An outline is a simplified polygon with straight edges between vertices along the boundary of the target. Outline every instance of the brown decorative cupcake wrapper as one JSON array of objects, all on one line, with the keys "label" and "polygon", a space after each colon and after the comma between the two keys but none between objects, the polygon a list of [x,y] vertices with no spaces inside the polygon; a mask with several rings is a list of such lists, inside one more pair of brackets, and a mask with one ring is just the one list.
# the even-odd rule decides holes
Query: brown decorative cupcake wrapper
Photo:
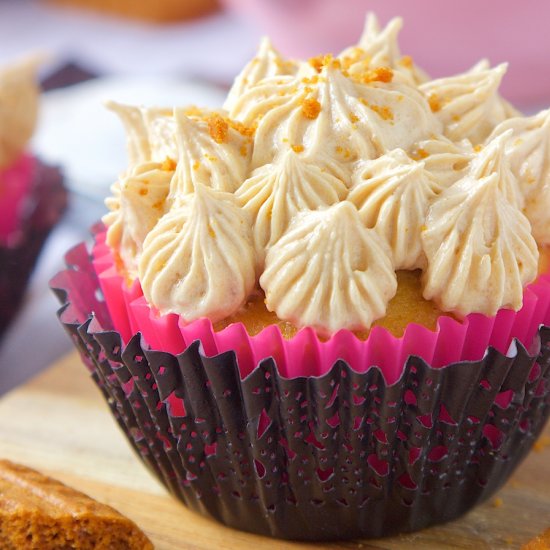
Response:
[{"label": "brown decorative cupcake wrapper", "polygon": [[18,309],[24,294],[29,279],[40,252],[49,233],[60,219],[67,205],[67,192],[63,184],[63,178],[58,168],[49,166],[36,159],[33,181],[21,225],[9,246],[0,246],[0,338]]},{"label": "brown decorative cupcake wrapper", "polygon": [[86,248],[81,244],[66,257],[70,268],[51,281],[63,305],[58,313],[134,449],[157,477],[188,506],[236,528],[277,537],[310,540],[345,539],[409,531],[458,517],[499,488],[530,449],[550,412],[550,328],[541,327],[533,342],[532,355],[518,342],[514,356],[508,357],[490,347],[481,361],[462,362],[435,369],[418,357],[408,357],[402,378],[389,386],[378,367],[359,374],[340,360],[324,376],[287,379],[279,375],[273,358],[265,359],[242,381],[234,353],[227,352],[211,357],[203,355],[199,341],[179,355],[147,350],[138,333],[124,348],[120,335],[114,331],[105,303],[101,301],[97,278]]}]

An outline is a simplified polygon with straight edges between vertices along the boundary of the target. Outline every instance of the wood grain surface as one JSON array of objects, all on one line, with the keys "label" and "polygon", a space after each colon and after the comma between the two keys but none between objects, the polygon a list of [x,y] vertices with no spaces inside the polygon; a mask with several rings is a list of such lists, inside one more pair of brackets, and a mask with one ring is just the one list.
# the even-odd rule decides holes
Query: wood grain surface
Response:
[{"label": "wood grain surface", "polygon": [[149,536],[158,550],[192,549],[197,550],[258,550],[262,548],[275,548],[283,550],[332,549],[425,549],[434,550],[457,549],[518,549],[529,540],[550,526],[550,425],[527,459],[497,496],[457,521],[413,534],[384,539],[318,544],[278,541],[229,529],[189,511],[170,496],[137,459],[111,417],[107,406],[75,353],[68,356],[34,379],[0,399],[0,456],[38,469],[114,507],[134,520]]}]

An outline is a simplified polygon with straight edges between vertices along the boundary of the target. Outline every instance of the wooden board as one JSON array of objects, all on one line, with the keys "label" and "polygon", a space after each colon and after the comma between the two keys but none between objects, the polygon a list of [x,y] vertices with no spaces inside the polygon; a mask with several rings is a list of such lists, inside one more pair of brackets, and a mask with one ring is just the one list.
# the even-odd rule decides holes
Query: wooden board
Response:
[{"label": "wooden board", "polygon": [[510,549],[517,548],[550,526],[550,425],[536,448],[497,497],[458,521],[405,536],[376,540],[321,544],[306,544],[278,541],[232,530],[191,512],[167,494],[136,458],[112,418],[105,404],[75,352],[30,382],[0,399],[0,456],[29,465],[57,478],[101,501],[111,505],[134,520],[149,536],[158,550],[204,549],[253,550],[268,548],[304,550],[316,548],[330,549],[343,548],[400,550],[413,548],[434,550],[457,549]]}]

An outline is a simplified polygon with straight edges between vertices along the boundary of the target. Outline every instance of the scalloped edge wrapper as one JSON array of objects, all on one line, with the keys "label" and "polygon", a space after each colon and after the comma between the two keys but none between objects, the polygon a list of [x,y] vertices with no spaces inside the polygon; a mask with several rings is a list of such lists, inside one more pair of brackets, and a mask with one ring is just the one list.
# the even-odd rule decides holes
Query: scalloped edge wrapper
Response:
[{"label": "scalloped edge wrapper", "polygon": [[[45,164],[38,159],[29,155],[23,155],[12,168],[4,171],[0,176],[5,175],[12,180],[22,175],[31,180],[23,183],[22,188],[18,190],[18,196],[12,198],[19,203],[21,199],[20,192],[26,194],[20,207],[18,225],[13,229],[14,219],[9,222],[11,229],[9,234],[2,234],[0,241],[0,338],[17,311],[23,298],[26,287],[41,250],[50,232],[60,219],[67,206],[67,192],[63,184],[63,178],[59,169]],[[4,202],[3,207],[8,207]]]},{"label": "scalloped edge wrapper", "polygon": [[[50,283],[63,304],[58,314],[126,436],[145,464],[184,505],[234,528],[275,537],[300,540],[331,540],[381,536],[412,531],[457,518],[496,492],[530,450],[550,414],[550,328],[541,325],[531,336],[530,351],[516,338],[504,354],[495,347],[485,348],[481,358],[431,366],[425,359],[409,353],[416,349],[408,339],[409,333],[423,340],[422,330],[414,327],[393,350],[394,337],[384,336],[376,353],[363,351],[356,338],[341,332],[328,342],[335,348],[323,358],[318,349],[305,349],[312,341],[299,335],[286,343],[270,326],[260,348],[250,350],[240,328],[227,327],[220,341],[210,336],[185,343],[186,350],[173,354],[167,347],[174,337],[174,326],[166,323],[167,334],[158,334],[156,343],[165,351],[152,351],[138,332],[147,322],[148,315],[134,318],[126,312],[114,321],[113,308],[129,311],[119,286],[117,306],[104,302],[105,280],[100,284],[97,274],[109,269],[109,263],[101,253],[93,261],[84,244],[67,253],[67,268]],[[450,336],[436,338],[425,354],[439,358],[458,354],[456,346],[472,354],[481,344],[471,328],[463,336],[457,328]],[[532,307],[526,291],[530,320],[542,306],[548,309],[547,283],[534,294]],[[241,346],[257,363],[250,371],[239,364]],[[522,313],[503,316],[509,332],[519,326]],[[392,370],[397,357],[403,363],[397,375]],[[522,331],[524,340],[529,337],[529,326]],[[482,323],[468,325],[481,332]],[[334,360],[327,369],[324,362]]]}]

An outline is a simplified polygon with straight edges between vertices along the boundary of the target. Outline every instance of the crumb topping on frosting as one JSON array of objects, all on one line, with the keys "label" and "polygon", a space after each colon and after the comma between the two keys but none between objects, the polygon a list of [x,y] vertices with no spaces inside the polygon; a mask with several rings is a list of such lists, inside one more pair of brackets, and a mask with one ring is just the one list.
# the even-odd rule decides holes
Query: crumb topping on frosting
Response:
[{"label": "crumb topping on frosting", "polygon": [[308,119],[313,120],[317,118],[321,110],[321,105],[317,99],[312,98],[310,99],[304,99],[301,104],[302,110],[302,114]]},{"label": "crumb topping on frosting", "polygon": [[378,67],[378,68],[370,70],[365,71],[361,76],[360,81],[364,83],[375,82],[381,82],[388,83],[392,82],[394,74],[392,69],[388,67]]},{"label": "crumb topping on frosting", "polygon": [[265,292],[267,308],[298,327],[310,326],[326,337],[340,329],[364,330],[383,315],[396,289],[396,270],[422,270],[423,296],[456,316],[477,312],[493,316],[500,308],[521,308],[524,287],[537,276],[538,246],[550,243],[550,110],[525,118],[500,96],[498,90],[507,65],[492,68],[484,60],[464,74],[432,80],[407,56],[402,55],[397,40],[403,21],[395,18],[384,28],[369,14],[359,43],[336,55],[322,55],[305,61],[285,60],[265,38],[257,54],[236,79],[222,110],[212,111],[196,108],[154,109],[108,104],[121,118],[127,130],[130,167],[113,187],[113,197],[108,200],[108,241],[120,257],[130,278],[139,276],[146,300],[161,313],[178,313],[186,323],[205,316],[215,321],[234,314],[259,287]]},{"label": "crumb topping on frosting", "polygon": [[209,132],[211,137],[215,141],[219,144],[227,142],[228,138],[229,124],[224,118],[217,114],[214,114],[209,116],[207,120]]}]

